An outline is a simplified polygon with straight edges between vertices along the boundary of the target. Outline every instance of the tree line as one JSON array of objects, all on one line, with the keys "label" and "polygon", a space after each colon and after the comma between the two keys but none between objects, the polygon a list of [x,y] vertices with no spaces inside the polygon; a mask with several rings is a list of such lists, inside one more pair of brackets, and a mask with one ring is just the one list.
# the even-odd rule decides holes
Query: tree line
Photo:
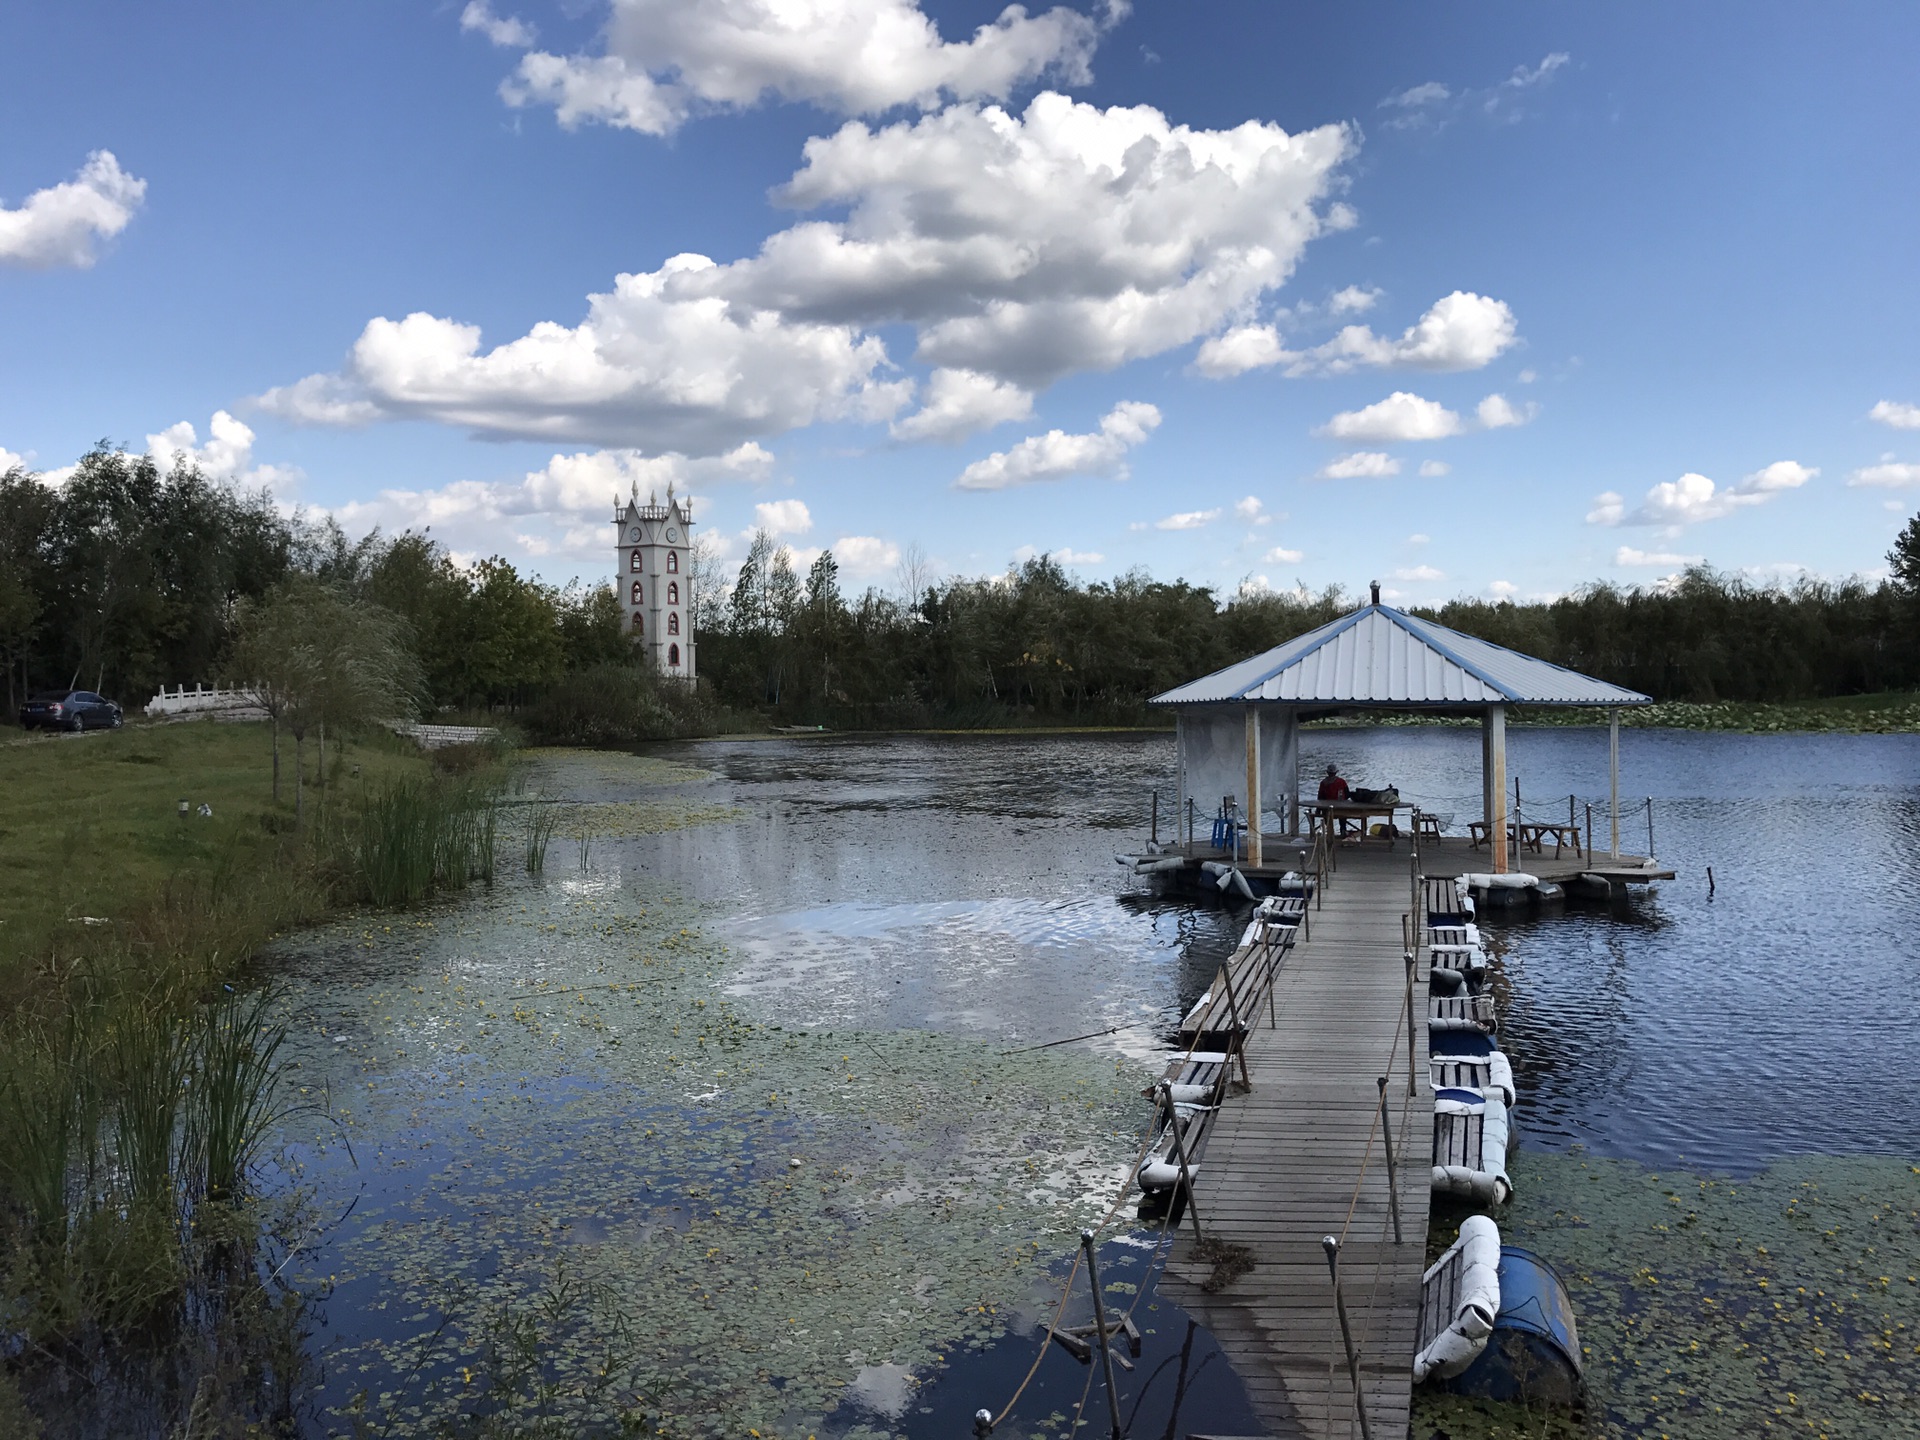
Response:
[{"label": "tree line", "polygon": [[[790,552],[760,532],[734,575],[719,574],[710,549],[697,549],[693,570],[703,703],[655,684],[638,666],[610,583],[549,585],[497,557],[462,567],[427,533],[349,539],[332,521],[282,513],[265,493],[250,493],[101,444],[57,487],[17,469],[0,478],[0,643],[11,708],[27,690],[79,684],[140,704],[161,685],[223,678],[258,683],[294,634],[382,634],[407,657],[371,683],[398,711],[455,708],[517,710],[569,738],[615,740],[698,728],[697,703],[847,729],[1016,723],[1139,723],[1147,697],[1284,641],[1353,608],[1341,589],[1227,592],[1135,572],[1085,584],[1043,555],[989,578],[930,579],[912,551],[891,586],[847,591],[830,550],[799,574]],[[1454,628],[1671,701],[1784,701],[1920,688],[1920,517],[1895,542],[1887,580],[1762,585],[1700,566],[1654,587],[1594,584],[1539,604],[1458,599],[1422,613]]]}]

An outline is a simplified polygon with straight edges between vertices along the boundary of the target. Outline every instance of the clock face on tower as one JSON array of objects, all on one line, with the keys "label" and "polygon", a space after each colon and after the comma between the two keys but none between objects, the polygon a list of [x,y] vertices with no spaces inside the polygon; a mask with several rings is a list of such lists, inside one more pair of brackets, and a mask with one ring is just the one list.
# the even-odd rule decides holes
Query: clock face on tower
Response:
[{"label": "clock face on tower", "polygon": [[666,529],[665,536],[666,540],[670,542],[676,541],[678,537],[676,528],[670,526]]},{"label": "clock face on tower", "polygon": [[629,533],[631,541],[638,541],[641,537],[641,531],[639,527],[632,527]]}]

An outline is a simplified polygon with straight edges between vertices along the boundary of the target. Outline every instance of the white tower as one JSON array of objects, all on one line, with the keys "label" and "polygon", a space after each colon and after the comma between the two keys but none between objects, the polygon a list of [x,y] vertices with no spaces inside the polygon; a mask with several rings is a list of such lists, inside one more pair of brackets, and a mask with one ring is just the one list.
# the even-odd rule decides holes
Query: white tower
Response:
[{"label": "white tower", "polygon": [[692,682],[696,672],[690,544],[692,523],[688,501],[676,498],[670,485],[665,504],[637,501],[637,483],[631,499],[623,508],[615,497],[616,557],[615,586],[621,600],[627,633],[661,675]]}]

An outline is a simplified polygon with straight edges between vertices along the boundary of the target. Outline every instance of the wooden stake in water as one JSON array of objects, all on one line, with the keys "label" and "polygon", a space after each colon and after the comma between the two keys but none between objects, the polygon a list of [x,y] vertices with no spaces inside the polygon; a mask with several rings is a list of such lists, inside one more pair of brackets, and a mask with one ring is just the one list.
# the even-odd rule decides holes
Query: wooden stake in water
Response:
[{"label": "wooden stake in water", "polygon": [[1095,1324],[1100,1341],[1110,1415],[1112,1440],[1121,1440],[1123,1431],[1111,1354],[1111,1341],[1108,1332],[1094,1246],[1094,1231],[1082,1230],[1081,1240],[1088,1267],[1095,1317]]},{"label": "wooden stake in water", "polygon": [[1363,1440],[1372,1440],[1360,1384],[1357,1353],[1354,1345],[1340,1281],[1338,1262],[1340,1241],[1332,1235],[1325,1235],[1322,1242],[1327,1257],[1334,1294],[1337,1316],[1345,1350],[1356,1412]]}]

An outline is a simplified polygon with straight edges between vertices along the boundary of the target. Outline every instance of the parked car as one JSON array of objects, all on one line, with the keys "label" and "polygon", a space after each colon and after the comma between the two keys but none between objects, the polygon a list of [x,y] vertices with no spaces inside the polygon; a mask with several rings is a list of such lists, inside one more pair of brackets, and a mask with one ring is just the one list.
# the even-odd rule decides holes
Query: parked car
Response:
[{"label": "parked car", "polygon": [[117,728],[122,724],[123,712],[119,705],[95,693],[81,690],[57,690],[38,693],[28,698],[19,711],[19,721],[23,728],[30,729],[37,727],[56,728],[77,732],[90,728]]}]

